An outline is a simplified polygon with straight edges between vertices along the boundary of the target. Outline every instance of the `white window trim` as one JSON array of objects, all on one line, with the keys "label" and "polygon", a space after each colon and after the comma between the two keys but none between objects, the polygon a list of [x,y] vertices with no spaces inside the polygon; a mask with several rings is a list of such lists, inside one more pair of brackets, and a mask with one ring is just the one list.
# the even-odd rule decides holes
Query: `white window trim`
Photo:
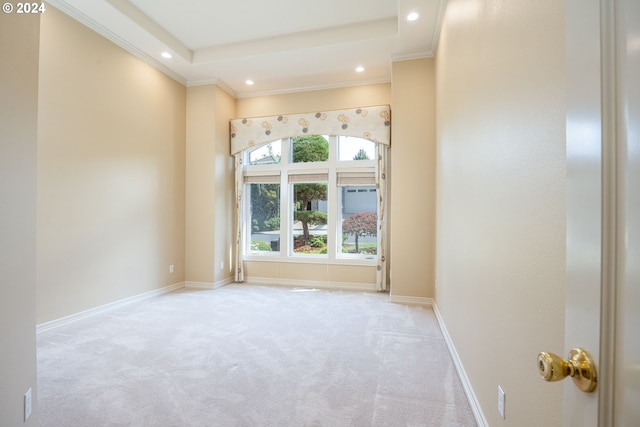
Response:
[{"label": "white window trim", "polygon": [[[276,254],[269,252],[253,252],[249,251],[251,239],[251,228],[249,223],[250,197],[244,197],[243,209],[245,221],[242,225],[244,237],[241,250],[245,261],[256,262],[273,262],[367,266],[376,266],[378,256],[351,254],[343,254],[338,249],[338,240],[342,234],[338,227],[338,212],[342,202],[339,195],[337,181],[337,175],[341,172],[354,173],[361,172],[368,173],[375,172],[376,160],[358,160],[338,161],[338,136],[325,136],[329,141],[329,158],[326,162],[300,163],[289,163],[291,138],[281,139],[281,159],[279,163],[269,164],[251,165],[249,161],[250,149],[243,152],[244,176],[267,176],[280,175],[280,251]],[[327,187],[327,201],[329,208],[327,214],[327,254],[318,255],[312,254],[296,254],[292,252],[293,231],[290,225],[293,220],[293,193],[292,188],[293,184],[289,182],[289,175],[322,174],[328,174]],[[249,183],[244,183],[244,194],[250,195],[248,188]],[[380,237],[378,233],[377,243],[380,248]]]}]

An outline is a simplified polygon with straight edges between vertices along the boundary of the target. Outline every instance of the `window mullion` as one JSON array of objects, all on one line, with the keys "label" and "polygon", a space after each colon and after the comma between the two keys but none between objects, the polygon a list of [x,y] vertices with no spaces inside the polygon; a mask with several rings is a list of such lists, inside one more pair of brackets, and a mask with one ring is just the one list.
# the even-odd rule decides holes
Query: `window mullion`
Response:
[{"label": "window mullion", "polygon": [[[351,250],[354,238],[353,234],[348,235],[348,252],[343,253],[342,230],[343,216],[359,212],[376,212],[378,208],[370,206],[370,197],[363,198],[362,192],[377,193],[368,176],[374,173],[376,167],[375,160],[340,160],[340,138],[335,136],[324,136],[329,142],[328,157],[325,161],[292,163],[292,138],[280,140],[280,161],[275,163],[249,164],[249,152],[244,153],[244,174],[246,178],[243,205],[244,253],[264,260],[302,262],[306,260],[312,263],[324,262],[333,263],[369,263],[372,256],[362,252],[355,253]],[[314,209],[326,210],[326,249],[323,256],[315,254],[308,255],[294,253],[294,213],[295,185],[303,185],[309,183],[326,184],[326,204],[322,202],[326,207],[318,207]],[[270,253],[265,249],[250,250],[253,228],[253,214],[250,209],[255,208],[263,215],[261,201],[251,199],[253,186],[275,184],[279,182],[279,210],[280,214],[279,253]],[[366,244],[365,251],[371,251],[371,236],[360,236],[360,249]],[[275,236],[267,238],[257,237],[256,240],[271,241]],[[263,197],[262,190],[257,190],[256,197]]]},{"label": "window mullion", "polygon": [[336,136],[329,136],[329,158],[328,160],[331,165],[335,166],[337,162],[338,156],[338,137]]},{"label": "window mullion", "polygon": [[240,242],[243,246],[242,250],[244,254],[248,253],[251,246],[251,227],[247,225],[247,219],[252,217],[251,206],[251,196],[250,185],[243,183],[243,201],[242,199],[243,207],[243,222],[242,226],[243,230],[242,236],[244,237],[244,242]]},{"label": "window mullion", "polygon": [[280,197],[280,216],[281,220],[280,235],[280,258],[288,258],[290,255],[290,245],[291,239],[290,235],[291,207],[293,201],[291,193],[291,187],[288,181],[288,168],[290,160],[290,144],[291,138],[282,139],[282,154],[280,166],[281,170],[281,177],[280,186],[281,190]]},{"label": "window mullion", "polygon": [[336,261],[336,235],[338,223],[336,204],[337,198],[337,179],[336,175],[337,155],[337,136],[329,136],[329,168],[328,179],[327,202],[327,255],[329,261]]}]

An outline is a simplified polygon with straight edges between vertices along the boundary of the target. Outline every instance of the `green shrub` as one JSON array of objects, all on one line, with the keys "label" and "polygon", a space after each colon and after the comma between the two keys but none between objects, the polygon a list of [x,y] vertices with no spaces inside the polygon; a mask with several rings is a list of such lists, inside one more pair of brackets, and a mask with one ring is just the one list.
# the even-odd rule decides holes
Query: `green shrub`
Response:
[{"label": "green shrub", "polygon": [[320,237],[312,237],[309,241],[309,245],[316,248],[321,248],[325,246],[325,241]]},{"label": "green shrub", "polygon": [[265,221],[264,225],[266,230],[268,231],[279,230],[280,226],[280,218],[279,216],[275,216]]},{"label": "green shrub", "polygon": [[252,241],[250,247],[252,251],[271,251],[271,247],[269,243],[262,241]]}]

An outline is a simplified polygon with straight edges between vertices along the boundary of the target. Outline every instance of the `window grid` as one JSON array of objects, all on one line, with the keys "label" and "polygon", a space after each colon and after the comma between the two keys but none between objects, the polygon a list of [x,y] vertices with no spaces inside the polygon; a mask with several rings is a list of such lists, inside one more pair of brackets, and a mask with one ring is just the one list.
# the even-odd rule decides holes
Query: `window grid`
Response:
[{"label": "window grid", "polygon": [[[343,203],[341,193],[344,186],[358,185],[366,186],[371,184],[370,177],[374,175],[376,163],[375,158],[367,160],[338,160],[339,136],[324,136],[329,142],[329,159],[323,162],[307,162],[291,163],[292,147],[292,139],[281,139],[281,157],[279,163],[263,164],[252,164],[248,161],[252,152],[245,152],[244,173],[248,183],[262,182],[260,176],[264,176],[264,182],[274,183],[278,174],[280,186],[280,233],[279,252],[251,252],[252,229],[251,224],[244,223],[245,234],[244,251],[246,260],[273,260],[312,263],[317,262],[326,263],[370,265],[375,263],[375,256],[348,254],[342,254],[342,224],[340,216]],[[326,254],[295,254],[293,246],[293,216],[294,183],[306,182],[305,177],[313,178],[314,183],[326,177],[327,189],[327,231]],[[245,218],[250,220],[250,197],[246,197],[244,205]],[[339,185],[337,180],[341,177],[346,180]],[[250,193],[247,186],[246,195]]]}]

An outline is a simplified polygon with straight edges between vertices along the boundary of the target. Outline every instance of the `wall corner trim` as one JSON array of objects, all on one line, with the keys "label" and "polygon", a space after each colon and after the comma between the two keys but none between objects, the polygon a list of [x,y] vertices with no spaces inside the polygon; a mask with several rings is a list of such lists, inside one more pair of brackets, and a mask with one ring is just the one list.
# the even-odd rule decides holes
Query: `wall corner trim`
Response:
[{"label": "wall corner trim", "polygon": [[433,298],[421,297],[406,296],[390,295],[388,300],[393,303],[404,304],[416,305],[429,306],[433,306],[435,303]]},{"label": "wall corner trim", "polygon": [[207,289],[211,290],[220,288],[234,282],[234,277],[229,277],[222,280],[214,282],[185,281],[185,288],[192,289]]},{"label": "wall corner trim", "polygon": [[437,304],[433,302],[432,306],[445,341],[461,381],[466,396],[471,408],[478,427],[488,427],[489,425],[482,411],[481,407],[472,387],[452,340],[449,334],[443,319],[438,309]]},{"label": "wall corner trim", "polygon": [[137,302],[141,301],[185,287],[184,282],[180,282],[178,283],[119,300],[103,305],[44,323],[36,325],[36,334],[46,331],[71,323],[125,306]]}]

